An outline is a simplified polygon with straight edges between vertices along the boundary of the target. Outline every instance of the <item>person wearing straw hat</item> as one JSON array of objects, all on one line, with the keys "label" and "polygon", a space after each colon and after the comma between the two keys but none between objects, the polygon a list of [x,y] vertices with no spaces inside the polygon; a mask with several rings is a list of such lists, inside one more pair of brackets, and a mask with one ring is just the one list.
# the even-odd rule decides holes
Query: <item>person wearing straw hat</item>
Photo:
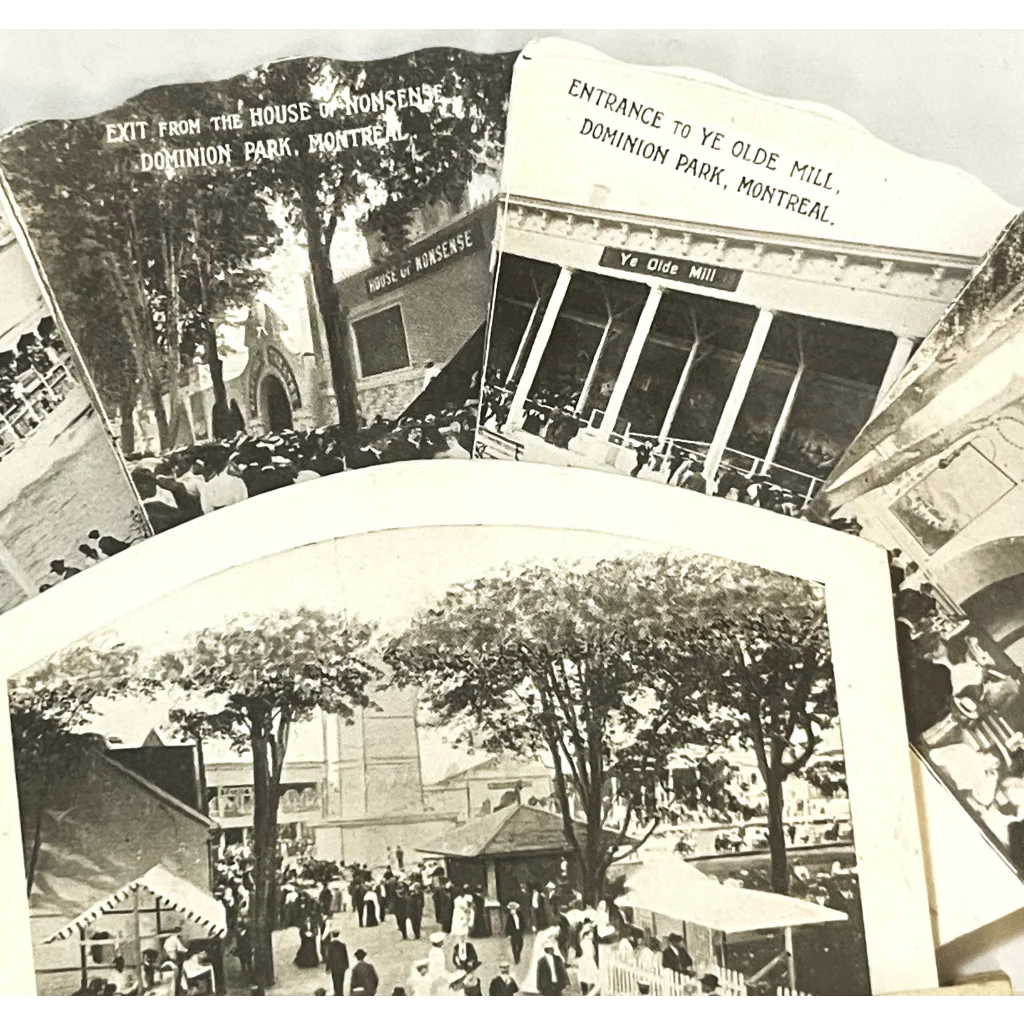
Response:
[{"label": "person wearing straw hat", "polygon": [[520,963],[524,940],[524,930],[525,926],[519,903],[515,901],[511,901],[507,904],[506,927],[506,935],[508,936],[513,960],[516,965]]},{"label": "person wearing straw hat", "polygon": [[519,986],[510,973],[510,964],[506,961],[502,961],[499,965],[499,974],[494,977],[490,983],[488,992],[488,996],[514,996],[519,990]]}]

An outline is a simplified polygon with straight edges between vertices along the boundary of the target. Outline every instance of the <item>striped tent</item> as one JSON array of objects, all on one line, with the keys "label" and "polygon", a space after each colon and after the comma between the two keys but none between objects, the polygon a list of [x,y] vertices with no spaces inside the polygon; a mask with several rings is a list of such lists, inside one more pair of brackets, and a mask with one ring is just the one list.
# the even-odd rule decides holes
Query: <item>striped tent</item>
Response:
[{"label": "striped tent", "polygon": [[200,926],[213,938],[225,937],[227,933],[225,909],[215,898],[192,883],[173,874],[164,867],[158,864],[139,877],[94,904],[45,940],[44,945],[67,938],[89,925],[139,890],[146,890],[170,909],[175,910]]}]

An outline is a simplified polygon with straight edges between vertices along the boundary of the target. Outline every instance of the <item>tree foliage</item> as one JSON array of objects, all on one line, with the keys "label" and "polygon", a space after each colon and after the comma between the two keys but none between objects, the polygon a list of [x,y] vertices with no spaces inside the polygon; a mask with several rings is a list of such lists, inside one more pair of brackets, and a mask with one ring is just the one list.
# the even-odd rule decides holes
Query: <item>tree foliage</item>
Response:
[{"label": "tree foliage", "polygon": [[[386,653],[399,682],[422,684],[425,706],[437,720],[458,728],[465,742],[493,751],[545,754],[552,759],[566,840],[580,861],[588,898],[597,897],[618,845],[624,842],[650,780],[660,775],[671,752],[694,743],[713,754],[742,745],[754,750],[773,806],[781,813],[781,781],[806,765],[817,744],[821,727],[836,714],[823,613],[815,586],[760,569],[707,556],[645,555],[604,560],[591,569],[539,566],[513,570],[453,587],[436,607],[418,617]],[[611,786],[625,802],[625,824],[613,838],[605,830]],[[577,841],[570,817],[575,795],[586,820],[586,842]]]},{"label": "tree foliage", "polygon": [[[284,165],[266,164],[261,167],[265,194],[280,203],[290,226],[305,240],[311,277],[329,349],[339,425],[351,433],[358,428],[355,367],[348,332],[348,318],[335,287],[332,247],[339,224],[349,220],[361,225],[364,233],[382,253],[397,252],[407,243],[417,216],[444,202],[458,210],[474,174],[497,168],[504,140],[505,117],[513,54],[490,56],[439,48],[404,55],[385,61],[350,63],[314,58],[273,63],[246,76],[239,92],[239,109],[306,100],[312,103],[313,117],[303,125],[295,156]],[[351,98],[423,87],[432,84],[435,99],[400,107],[395,101],[383,117],[378,106],[365,113],[347,107]],[[390,135],[380,144],[358,144],[327,150],[309,145],[306,138],[338,130],[371,129],[386,124]],[[261,132],[266,137],[294,135],[294,126],[287,125]]]},{"label": "tree foliage", "polygon": [[158,657],[148,671],[143,685],[171,687],[182,699],[170,716],[178,729],[195,738],[220,737],[229,740],[235,749],[252,756],[254,796],[253,835],[254,873],[253,913],[254,967],[260,984],[273,984],[272,930],[275,922],[277,821],[281,776],[292,726],[321,711],[351,720],[358,709],[371,706],[370,687],[383,673],[368,654],[375,627],[345,616],[300,608],[291,611],[234,619],[222,627],[205,629],[190,637],[186,646]]},{"label": "tree foliage", "polygon": [[[331,361],[341,426],[357,428],[356,377],[346,319],[337,295],[331,248],[339,222],[357,224],[391,250],[403,247],[417,212],[446,200],[456,208],[474,174],[498,166],[512,55],[482,56],[436,48],[377,62],[340,62],[314,58],[277,62],[224,82],[154,88],[96,119],[39,122],[0,141],[0,158],[81,353],[110,412],[122,414],[122,444],[132,445],[130,409],[138,402],[154,414],[162,448],[190,440],[178,393],[181,370],[198,358],[209,365],[215,395],[214,428],[223,433],[229,420],[215,327],[229,308],[249,305],[265,280],[265,258],[281,244],[285,227],[304,240]],[[232,162],[168,171],[142,171],[139,162],[143,152],[221,144],[233,146]],[[436,85],[438,99],[387,111],[349,112],[344,100],[353,94],[422,87]],[[326,150],[309,145],[309,135],[379,125],[384,120],[394,129],[390,140]],[[250,110],[309,102],[313,117],[300,125],[254,123]],[[292,152],[278,159],[244,158],[243,143],[289,138]],[[138,122],[148,125],[147,138],[108,143],[106,124]],[[156,124],[198,117],[203,127],[199,135],[160,138]],[[216,132],[209,119],[233,113],[241,114],[242,129]]]},{"label": "tree foliage", "polygon": [[131,687],[138,656],[137,650],[122,644],[99,640],[94,643],[69,648],[9,683],[10,716],[25,858],[27,893],[31,895],[51,788],[55,780],[71,771],[88,751],[102,746],[102,742],[86,731],[96,700],[127,692]]},{"label": "tree foliage", "polygon": [[700,681],[697,707],[676,704],[677,732],[718,751],[739,745],[753,752],[766,791],[773,886],[778,893],[788,891],[783,813],[783,784],[788,777],[804,772],[818,748],[824,731],[837,722],[838,711],[824,603],[818,585],[734,562],[724,569],[706,565],[704,573],[688,575],[690,585],[697,583],[702,595],[695,615],[692,598],[672,575],[667,578],[665,611],[678,623],[663,643],[673,652],[659,651],[685,680]]},{"label": "tree foliage", "polygon": [[122,443],[133,442],[124,419],[137,400],[154,414],[163,448],[185,440],[178,392],[181,370],[198,358],[209,365],[219,403],[226,409],[215,328],[228,308],[247,305],[264,281],[259,262],[280,243],[281,230],[255,192],[247,166],[209,166],[185,171],[141,172],[138,153],[156,148],[155,143],[113,144],[106,141],[104,123],[135,121],[151,125],[184,111],[204,118],[222,112],[224,97],[219,86],[183,86],[147,92],[98,119],[40,122],[10,135],[0,146],[6,171],[80,353],[111,413],[122,414]]}]

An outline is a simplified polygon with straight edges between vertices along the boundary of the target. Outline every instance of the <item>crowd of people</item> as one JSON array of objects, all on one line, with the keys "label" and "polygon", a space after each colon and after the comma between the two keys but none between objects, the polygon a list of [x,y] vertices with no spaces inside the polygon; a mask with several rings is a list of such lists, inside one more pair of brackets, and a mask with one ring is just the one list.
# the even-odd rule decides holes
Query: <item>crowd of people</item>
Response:
[{"label": "crowd of people", "polygon": [[0,411],[15,436],[5,438],[10,443],[26,435],[38,425],[44,415],[52,410],[66,395],[66,387],[52,387],[47,382],[55,369],[63,363],[66,347],[57,333],[53,318],[48,316],[41,319],[35,331],[21,335],[14,349],[0,353]]},{"label": "crowd of people", "polygon": [[[704,458],[697,447],[671,439],[661,442],[648,438],[632,439],[628,446],[636,456],[630,475],[637,478],[645,469],[670,485],[763,508],[793,517],[809,517],[808,497],[782,485],[772,474],[742,469],[726,459],[721,463],[710,490]],[[523,431],[535,435],[557,447],[568,449],[570,443],[587,424],[587,420],[576,413],[573,401],[551,389],[540,388],[524,404]],[[511,393],[493,374],[485,385],[480,423],[501,432],[507,422],[511,401]]]},{"label": "crowd of people", "polygon": [[1024,867],[1024,721],[1021,704],[1022,673],[1006,658],[998,658],[966,618],[943,607],[934,589],[916,564],[897,549],[891,552],[891,572],[898,650],[910,738],[922,744],[930,761],[1008,849],[1016,865]]},{"label": "crowd of people", "polygon": [[[601,995],[601,951],[614,948],[620,964],[628,949],[631,964],[646,965],[653,947],[640,931],[627,925],[614,905],[601,901],[596,908],[585,908],[581,894],[571,886],[564,862],[556,880],[527,879],[510,889],[498,911],[498,920],[478,887],[452,881],[441,866],[428,862],[408,863],[401,846],[387,849],[387,865],[374,871],[364,864],[332,865],[318,861],[281,863],[276,927],[297,929],[299,943],[293,964],[301,970],[321,970],[330,977],[330,984],[315,988],[315,995],[381,995],[381,970],[364,947],[382,949],[380,940],[365,933],[370,929],[390,928],[395,943],[427,939],[427,954],[413,960],[402,984],[394,986],[389,995],[544,995]],[[234,952],[251,995],[265,994],[253,984],[251,924],[252,862],[248,849],[236,846],[221,853],[215,869],[215,896],[224,906]],[[672,936],[656,956],[661,967],[685,976],[695,984],[695,994],[712,994],[718,980],[694,978],[693,963],[679,936]],[[493,957],[489,966],[481,955]]]},{"label": "crowd of people", "polygon": [[222,440],[176,449],[162,455],[136,454],[128,457],[132,479],[155,532],[161,532],[202,515],[268,491],[349,470],[402,461],[447,458],[469,459],[472,451],[477,419],[477,401],[469,400],[460,405],[449,402],[439,413],[389,420],[378,416],[354,437],[346,437],[337,425],[307,431],[289,430],[263,436],[240,433],[230,440]]},{"label": "crowd of people", "polygon": [[77,549],[85,561],[80,565],[75,565],[62,558],[50,560],[50,576],[56,577],[52,582],[47,582],[38,587],[41,594],[60,581],[79,574],[84,569],[107,559],[131,546],[131,542],[120,539],[93,528]]}]

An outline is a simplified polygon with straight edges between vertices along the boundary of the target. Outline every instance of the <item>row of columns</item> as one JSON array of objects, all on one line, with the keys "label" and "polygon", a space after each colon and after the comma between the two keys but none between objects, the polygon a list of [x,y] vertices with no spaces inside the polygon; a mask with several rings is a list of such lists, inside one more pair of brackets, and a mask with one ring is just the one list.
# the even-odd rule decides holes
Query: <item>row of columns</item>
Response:
[{"label": "row of columns", "polygon": [[[773,322],[774,311],[760,308],[705,458],[705,475],[710,485],[718,472]],[[619,417],[665,290],[661,285],[651,285],[595,436],[600,440],[609,441]],[[561,267],[513,394],[507,422],[514,429],[522,426],[525,405],[572,279],[573,268]],[[763,462],[762,472],[767,472],[774,463],[785,434],[807,366],[801,360],[790,386]],[[897,337],[871,415],[877,410],[909,361],[915,342],[913,338]],[[669,435],[697,359],[701,343],[696,339],[690,348],[659,433],[659,441],[665,441]],[[611,333],[614,318],[610,310],[608,319],[591,362],[576,409],[577,414],[581,413],[591,394],[598,367]],[[511,381],[526,349],[541,303],[539,296],[529,319],[507,379]]]}]

